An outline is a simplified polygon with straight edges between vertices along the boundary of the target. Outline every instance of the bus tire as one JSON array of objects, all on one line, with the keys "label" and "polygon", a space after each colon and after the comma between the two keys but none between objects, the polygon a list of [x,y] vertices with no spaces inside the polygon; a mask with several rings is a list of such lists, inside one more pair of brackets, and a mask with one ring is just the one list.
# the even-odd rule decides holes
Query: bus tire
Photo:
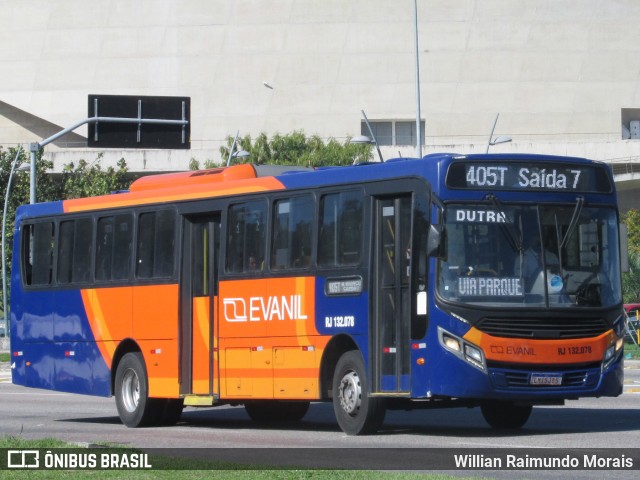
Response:
[{"label": "bus tire", "polygon": [[158,420],[159,412],[162,407],[159,401],[148,397],[148,380],[142,355],[138,352],[132,352],[124,355],[117,367],[115,385],[116,406],[122,423],[130,428],[134,428],[148,425]]},{"label": "bus tire", "polygon": [[481,406],[481,411],[486,422],[491,426],[498,429],[517,429],[522,427],[528,420],[532,412],[532,405],[517,405],[509,401],[496,401],[484,402]]},{"label": "bus tire", "polygon": [[333,403],[335,415],[340,428],[348,435],[360,435],[376,432],[382,425],[386,411],[385,398],[370,398],[367,378],[363,359],[359,351],[352,350],[345,353],[341,356],[336,366],[333,379]]},{"label": "bus tire", "polygon": [[311,403],[307,401],[272,401],[266,400],[264,401],[254,401],[245,403],[245,409],[250,418],[257,423],[295,422],[301,420],[306,414]]}]

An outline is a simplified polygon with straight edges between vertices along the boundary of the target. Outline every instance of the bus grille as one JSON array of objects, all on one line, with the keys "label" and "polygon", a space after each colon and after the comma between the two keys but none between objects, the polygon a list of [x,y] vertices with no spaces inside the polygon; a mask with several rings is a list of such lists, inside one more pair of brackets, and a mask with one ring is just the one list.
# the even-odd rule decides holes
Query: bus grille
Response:
[{"label": "bus grille", "polygon": [[492,336],[510,338],[568,339],[585,338],[599,336],[611,328],[603,319],[599,318],[542,318],[529,318],[509,319],[486,318],[479,321],[475,326],[479,330]]},{"label": "bus grille", "polygon": [[536,385],[534,386],[530,384],[531,372],[506,369],[490,369],[490,374],[494,384],[499,388],[532,389],[549,389],[578,388],[593,388],[598,382],[600,373],[600,369],[590,369],[558,372],[562,377],[562,381],[560,385]]}]

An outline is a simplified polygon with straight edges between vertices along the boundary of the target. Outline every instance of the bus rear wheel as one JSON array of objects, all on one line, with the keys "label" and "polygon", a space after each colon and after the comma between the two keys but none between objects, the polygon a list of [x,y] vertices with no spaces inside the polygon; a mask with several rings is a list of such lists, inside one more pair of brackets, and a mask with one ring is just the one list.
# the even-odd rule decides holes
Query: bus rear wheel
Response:
[{"label": "bus rear wheel", "polygon": [[302,419],[306,414],[311,403],[307,401],[274,401],[266,400],[264,401],[254,401],[245,403],[245,410],[252,420],[258,423],[296,422]]},{"label": "bus rear wheel", "polygon": [[333,403],[335,415],[340,428],[349,435],[358,435],[376,432],[382,425],[386,411],[385,399],[369,397],[366,373],[362,356],[358,351],[348,351],[341,356],[336,366],[333,381]]},{"label": "bus rear wheel", "polygon": [[490,426],[500,429],[517,429],[522,427],[528,420],[532,412],[532,405],[517,405],[512,402],[506,401],[491,401],[481,404],[481,411],[484,418]]},{"label": "bus rear wheel", "polygon": [[115,385],[116,406],[122,423],[128,427],[133,428],[148,425],[154,422],[157,418],[160,406],[157,401],[148,397],[148,382],[145,365],[141,353],[137,352],[125,354],[117,367]]}]

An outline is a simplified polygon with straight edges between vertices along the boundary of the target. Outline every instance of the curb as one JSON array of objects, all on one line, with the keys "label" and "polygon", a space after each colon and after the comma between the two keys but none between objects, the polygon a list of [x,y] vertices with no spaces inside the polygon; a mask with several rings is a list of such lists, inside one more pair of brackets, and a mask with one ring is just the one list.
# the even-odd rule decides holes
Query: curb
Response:
[{"label": "curb", "polygon": [[624,369],[627,370],[635,369],[640,369],[640,360],[634,359],[624,359]]}]

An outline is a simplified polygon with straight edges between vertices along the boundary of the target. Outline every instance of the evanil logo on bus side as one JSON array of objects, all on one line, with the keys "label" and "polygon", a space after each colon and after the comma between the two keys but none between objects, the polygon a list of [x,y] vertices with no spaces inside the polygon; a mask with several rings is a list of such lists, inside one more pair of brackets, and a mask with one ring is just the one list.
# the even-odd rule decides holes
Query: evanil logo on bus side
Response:
[{"label": "evanil logo on bus side", "polygon": [[303,301],[301,295],[291,295],[287,296],[276,296],[239,298],[223,298],[224,312],[226,321],[231,322],[249,322],[282,320],[307,320],[307,316],[303,310]]}]

